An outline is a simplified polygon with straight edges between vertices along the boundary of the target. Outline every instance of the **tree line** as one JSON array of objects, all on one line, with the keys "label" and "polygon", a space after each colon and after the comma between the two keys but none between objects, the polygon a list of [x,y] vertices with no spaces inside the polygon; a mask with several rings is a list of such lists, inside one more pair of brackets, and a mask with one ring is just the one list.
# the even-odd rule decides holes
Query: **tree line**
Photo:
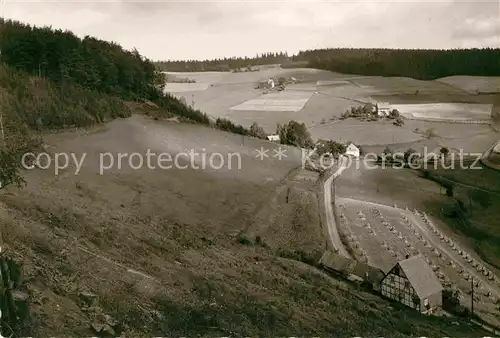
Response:
[{"label": "tree line", "polygon": [[428,50],[380,49],[354,49],[339,48],[335,49],[323,49],[302,51],[293,57],[294,61],[308,61],[309,67],[344,73],[377,76],[401,76],[424,80],[432,80],[438,78],[455,75],[494,76],[500,76],[500,49],[486,48],[482,49]]},{"label": "tree line", "polygon": [[155,94],[155,68],[152,62],[139,54],[137,50],[128,51],[115,43],[101,40],[88,36],[81,39],[70,31],[54,30],[49,27],[37,27],[15,21],[0,19],[0,39],[1,61],[16,69],[24,71],[34,75],[47,78],[53,82],[62,85],[68,82],[76,83],[87,89],[93,90],[118,96],[125,99],[132,99],[149,97]]},{"label": "tree line", "polygon": [[394,49],[331,48],[327,49],[306,50],[290,56],[286,52],[272,53],[267,53],[251,58],[229,58],[199,61],[195,60],[183,61],[159,61],[154,63],[157,69],[164,71],[190,72],[195,71],[223,71],[256,65],[273,64],[278,63],[285,67],[292,63],[305,65],[308,67],[344,73],[377,76],[399,76],[410,77],[423,80],[432,80],[438,78],[455,75],[492,76],[500,76],[500,48],[438,50]]},{"label": "tree line", "polygon": [[24,183],[19,171],[20,156],[27,151],[33,151],[42,141],[37,135],[37,130],[71,127],[84,127],[105,122],[118,117],[129,117],[132,112],[124,101],[152,101],[158,106],[161,114],[165,117],[175,115],[185,119],[216,128],[245,135],[252,135],[250,130],[227,120],[211,121],[206,114],[187,105],[175,97],[163,92],[164,82],[164,75],[157,71],[151,60],[141,55],[137,50],[127,51],[117,44],[86,36],[82,40],[70,31],[54,30],[49,27],[38,27],[0,18],[0,189],[13,183],[20,184]]},{"label": "tree line", "polygon": [[290,59],[287,52],[278,52],[276,53],[268,53],[258,54],[254,57],[238,57],[222,58],[210,60],[164,61],[158,61],[154,62],[155,67],[160,71],[183,72],[215,71],[228,71],[253,66],[273,64],[280,64],[286,62]]}]

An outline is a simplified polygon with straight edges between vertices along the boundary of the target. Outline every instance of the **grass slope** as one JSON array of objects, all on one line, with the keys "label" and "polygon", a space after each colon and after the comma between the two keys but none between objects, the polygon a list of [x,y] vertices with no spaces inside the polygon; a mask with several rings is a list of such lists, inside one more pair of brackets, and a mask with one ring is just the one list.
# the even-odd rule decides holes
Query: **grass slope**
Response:
[{"label": "grass slope", "polygon": [[453,198],[459,203],[461,212],[452,218],[444,218],[461,232],[465,234],[473,243],[476,251],[488,262],[498,268],[500,268],[500,222],[498,218],[498,209],[500,205],[500,171],[495,170],[482,166],[480,170],[464,169],[457,167],[453,169],[445,169],[441,168],[430,170],[429,178],[446,185],[452,184],[453,188]]},{"label": "grass slope", "polygon": [[[193,335],[333,335],[337,336],[378,335],[397,337],[412,335],[428,336],[477,335],[479,330],[466,324],[452,325],[453,319],[429,318],[387,302],[334,279],[303,263],[282,257],[280,252],[298,250],[314,254],[321,249],[323,242],[314,205],[314,186],[289,184],[285,190],[280,182],[298,162],[292,155],[286,162],[271,159],[263,162],[256,160],[252,149],[269,143],[246,138],[244,146],[232,135],[193,125],[157,124],[135,117],[130,120],[115,121],[103,130],[83,134],[65,133],[45,137],[55,151],[71,151],[77,154],[88,153],[88,161],[77,177],[70,167],[56,178],[50,170],[31,171],[26,174],[28,185],[24,191],[10,187],[0,195],[3,240],[7,248],[23,261],[32,314],[25,331],[38,336],[93,334],[91,327],[106,324],[114,329],[110,336]],[[102,151],[142,151],[146,148],[175,152],[185,148],[184,139],[188,146],[207,147],[212,149],[242,147],[245,166],[240,173],[182,170],[134,170],[125,168],[99,175],[95,163],[97,154]],[[263,240],[258,244],[252,235],[260,235]],[[241,234],[247,234],[250,241],[241,241]]]}]

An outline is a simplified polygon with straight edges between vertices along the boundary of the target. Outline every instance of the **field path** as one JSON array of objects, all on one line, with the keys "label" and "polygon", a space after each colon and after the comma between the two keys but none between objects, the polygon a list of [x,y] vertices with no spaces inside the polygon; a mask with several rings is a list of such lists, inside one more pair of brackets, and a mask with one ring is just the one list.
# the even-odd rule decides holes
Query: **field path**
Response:
[{"label": "field path", "polygon": [[339,166],[336,172],[331,175],[324,183],[324,198],[326,218],[328,231],[330,239],[334,249],[338,251],[340,255],[350,258],[350,256],[343,244],[340,238],[333,211],[332,194],[332,186],[333,182],[347,167],[347,162],[345,157],[341,157],[341,161]]},{"label": "field path", "polygon": [[500,148],[500,141],[498,141],[489,149],[485,153],[481,159],[481,162],[488,167],[496,170],[500,170],[500,166],[490,162],[489,159],[490,154]]}]

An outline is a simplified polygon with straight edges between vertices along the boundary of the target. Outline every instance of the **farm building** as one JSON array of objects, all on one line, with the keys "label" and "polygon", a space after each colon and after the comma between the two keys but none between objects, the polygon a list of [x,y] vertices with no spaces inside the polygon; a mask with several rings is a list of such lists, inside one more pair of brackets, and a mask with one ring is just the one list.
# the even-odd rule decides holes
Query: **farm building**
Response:
[{"label": "farm building", "polygon": [[354,158],[359,158],[360,154],[360,149],[355,144],[351,142],[347,146],[345,154],[349,156],[356,157]]},{"label": "farm building", "polygon": [[380,291],[381,282],[385,276],[384,272],[381,270],[364,263],[357,261],[351,273],[353,277],[360,281],[370,284],[375,290]]},{"label": "farm building", "polygon": [[276,142],[280,143],[278,142],[280,142],[280,138],[279,135],[268,135],[267,138],[269,141]]},{"label": "farm building", "polygon": [[377,112],[378,116],[384,117],[389,115],[392,110],[391,105],[387,102],[380,102],[378,103],[377,104]]},{"label": "farm building", "polygon": [[259,81],[259,82],[255,88],[256,89],[274,89],[275,87],[275,80],[271,78],[267,79],[269,80],[261,81]]},{"label": "farm building", "polygon": [[385,275],[381,270],[330,251],[325,251],[320,260],[320,265],[326,270],[338,274],[351,281],[361,283],[367,283],[372,286],[376,290],[380,290],[380,284]]},{"label": "farm building", "polygon": [[355,261],[344,256],[330,251],[325,251],[320,260],[320,264],[327,270],[341,274],[352,270],[356,262]]},{"label": "farm building", "polygon": [[428,314],[442,307],[442,286],[432,269],[429,266],[422,255],[418,255],[406,259],[397,263],[384,278],[381,283],[381,291],[382,295],[391,299],[396,300],[422,313]]}]

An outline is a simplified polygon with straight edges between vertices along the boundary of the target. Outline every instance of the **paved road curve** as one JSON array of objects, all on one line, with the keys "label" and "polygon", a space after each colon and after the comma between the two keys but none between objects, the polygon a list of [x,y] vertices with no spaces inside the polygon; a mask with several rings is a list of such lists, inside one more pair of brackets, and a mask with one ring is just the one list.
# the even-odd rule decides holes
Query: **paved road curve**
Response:
[{"label": "paved road curve", "polygon": [[338,229],[335,220],[333,211],[332,194],[332,184],[335,179],[346,169],[348,161],[343,155],[340,160],[339,166],[336,172],[331,175],[324,183],[324,198],[326,218],[329,236],[334,249],[338,250],[338,253],[346,257],[351,258],[340,239]]}]

